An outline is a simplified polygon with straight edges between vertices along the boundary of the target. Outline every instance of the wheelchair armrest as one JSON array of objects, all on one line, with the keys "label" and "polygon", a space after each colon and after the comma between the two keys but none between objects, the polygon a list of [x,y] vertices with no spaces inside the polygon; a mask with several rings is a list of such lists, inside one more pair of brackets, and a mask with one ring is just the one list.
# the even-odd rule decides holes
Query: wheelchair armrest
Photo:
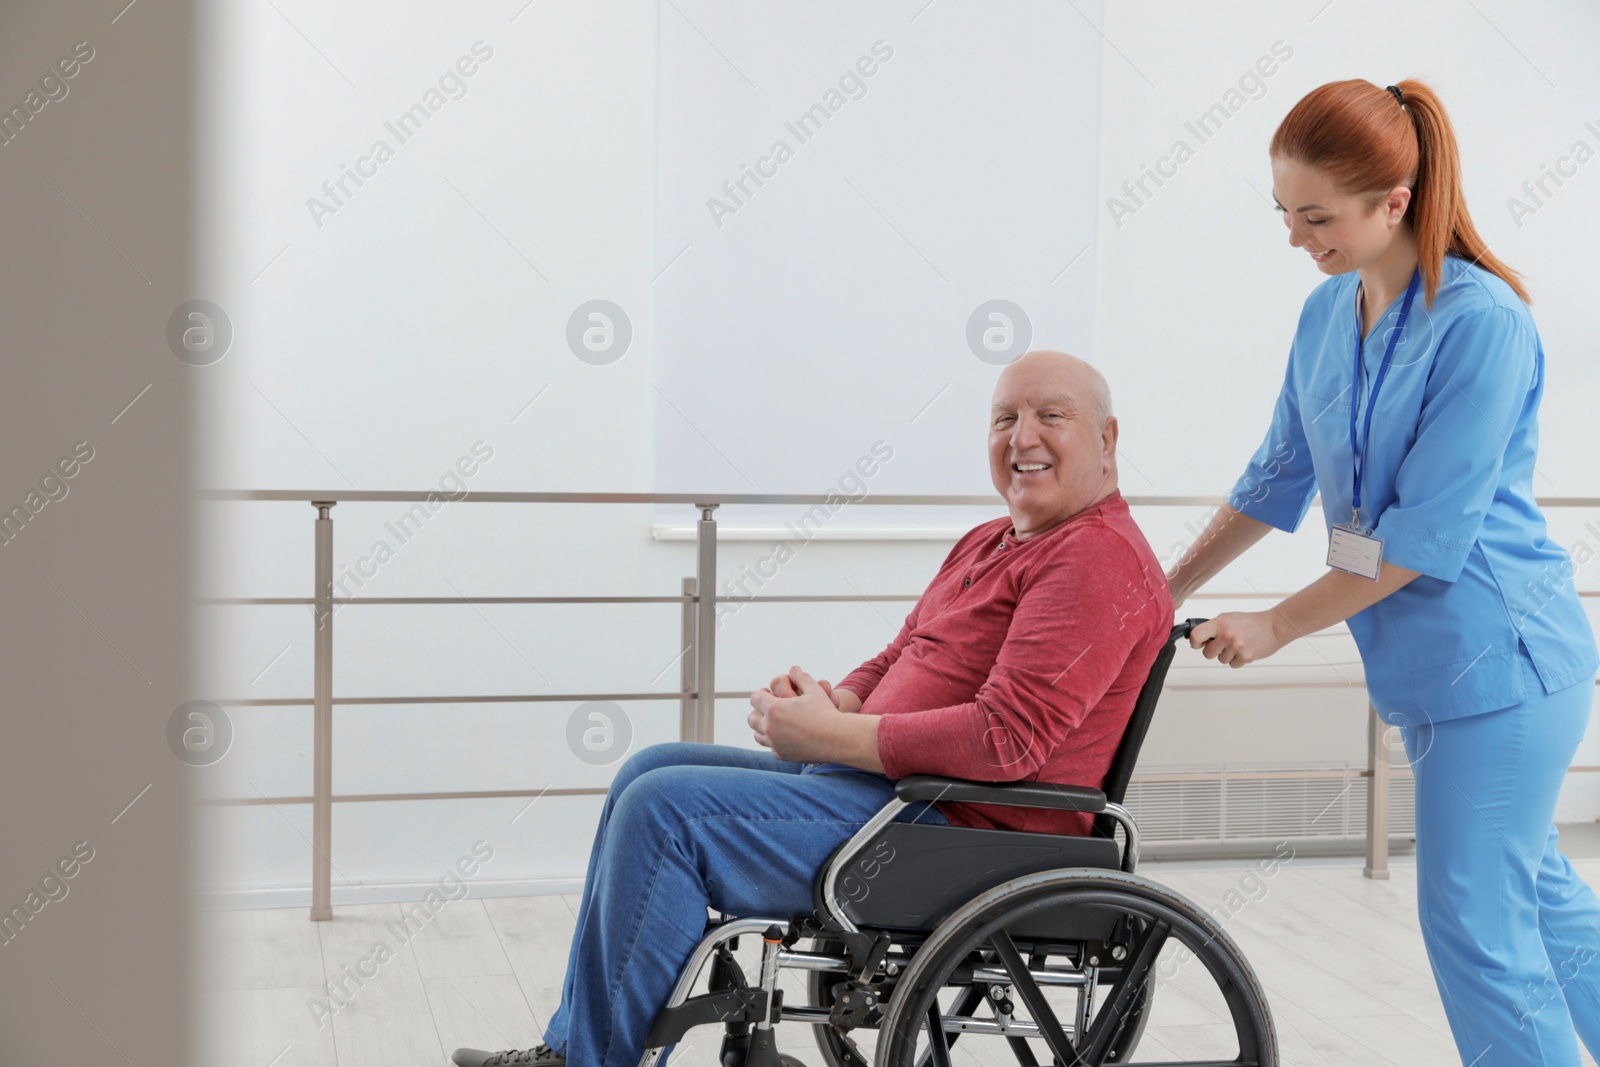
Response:
[{"label": "wheelchair armrest", "polygon": [[922,800],[990,804],[1050,809],[1098,814],[1105,810],[1107,800],[1103,791],[1085,787],[1036,782],[989,783],[920,774],[901,779],[895,784],[896,796],[907,803]]}]

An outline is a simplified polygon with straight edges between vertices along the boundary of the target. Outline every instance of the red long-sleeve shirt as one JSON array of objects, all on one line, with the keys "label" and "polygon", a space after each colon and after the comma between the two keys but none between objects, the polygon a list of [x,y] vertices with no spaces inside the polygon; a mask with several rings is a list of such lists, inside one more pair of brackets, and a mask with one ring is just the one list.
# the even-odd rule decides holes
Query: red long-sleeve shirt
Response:
[{"label": "red long-sleeve shirt", "polygon": [[[1174,612],[1163,571],[1119,492],[1114,493],[1043,534],[1018,541],[1008,517],[980,525],[959,539],[891,645],[838,683],[862,697],[861,713],[882,715],[877,738],[880,758],[891,780],[921,772],[989,782],[1038,781],[1100,788],[1148,671],[1170,631]],[[1066,834],[1088,834],[1093,819],[1084,813],[940,802],[938,808],[952,824]]]}]

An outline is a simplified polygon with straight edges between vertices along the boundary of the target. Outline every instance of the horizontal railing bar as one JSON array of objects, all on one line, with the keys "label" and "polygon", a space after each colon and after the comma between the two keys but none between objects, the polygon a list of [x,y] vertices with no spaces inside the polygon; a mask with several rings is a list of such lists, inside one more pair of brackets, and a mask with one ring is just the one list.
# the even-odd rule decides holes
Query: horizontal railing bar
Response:
[{"label": "horizontal railing bar", "polygon": [[[334,605],[423,605],[470,604],[476,606],[499,604],[547,604],[696,603],[697,597],[679,595],[675,596],[580,596],[388,597],[334,598]],[[719,596],[714,598],[717,603],[789,602],[911,602],[920,599],[920,594],[863,595],[849,594]],[[313,605],[313,598],[297,597],[207,598],[197,602],[207,606],[252,606]]]},{"label": "horizontal railing bar", "polygon": [[[265,501],[323,503],[427,502],[431,499],[462,503],[583,504],[802,505],[837,503],[838,494],[728,493],[646,493],[473,491],[453,500],[440,491],[390,490],[340,491],[210,489],[197,491],[198,499],[213,501]],[[1004,500],[992,495],[928,494],[887,494],[854,503],[925,506],[1004,506]],[[1215,498],[1195,497],[1195,501],[1216,502]]]},{"label": "horizontal railing bar", "polygon": [[[1229,683],[1208,684],[1204,683],[1168,683],[1163,686],[1163,691],[1203,691],[1207,690],[1228,691],[1243,691],[1320,688],[1365,688],[1364,681],[1307,681],[1303,682]],[[1600,689],[1600,679],[1596,679],[1595,686]]]},{"label": "horizontal railing bar", "polygon": [[[1295,594],[1288,592],[1257,592],[1241,593],[1206,591],[1190,593],[1189,599],[1218,599],[1235,600],[1258,599],[1283,599]],[[1600,590],[1576,590],[1577,595],[1581,597],[1600,597]]]},{"label": "horizontal railing bar", "polygon": [[[334,705],[439,704],[472,703],[576,702],[599,700],[622,701],[677,700],[698,697],[693,690],[685,692],[562,694],[525,694],[446,696],[353,697],[333,698]],[[1331,681],[1219,683],[1166,683],[1163,691],[1236,691],[1323,688],[1364,688],[1364,681]],[[214,701],[222,707],[274,707],[311,706],[312,698],[253,698]],[[746,698],[753,690],[716,691],[715,700]],[[1595,685],[1600,688],[1600,677]]]},{"label": "horizontal railing bar", "polygon": [[1163,691],[1194,691],[1215,690],[1222,691],[1245,690],[1251,691],[1264,690],[1321,688],[1366,688],[1363,681],[1339,681],[1272,682],[1252,683],[1243,684],[1233,683],[1167,683],[1163,685]]},{"label": "horizontal railing bar", "polygon": [[[1136,773],[1131,776],[1130,782],[1167,783],[1201,781],[1258,780],[1267,779],[1290,780],[1331,779],[1356,779],[1369,778],[1373,775],[1371,769],[1351,768],[1343,770],[1272,771],[1202,772],[1168,772]],[[1409,767],[1396,764],[1393,769],[1397,771],[1409,771]]]},{"label": "horizontal railing bar", "polygon": [[217,700],[213,702],[223,707],[279,707],[312,706],[314,702],[312,698],[252,698],[232,700]]},{"label": "horizontal railing bar", "polygon": [[[409,696],[335,697],[331,702],[336,706],[487,703],[576,702],[601,700],[616,702],[627,701],[680,700],[686,695],[682,692],[648,692],[644,693],[544,694],[487,694],[444,696]],[[310,706],[312,698],[256,698],[258,699],[220,700],[215,702],[224,707]],[[749,695],[750,690],[718,693],[716,697],[729,699]]]},{"label": "horizontal railing bar", "polygon": [[[648,493],[471,491],[454,502],[505,503],[651,504],[766,504],[789,505],[823,504],[838,500],[837,494]],[[332,490],[321,491],[287,490],[206,489],[197,491],[197,499],[215,501],[352,502],[426,502],[432,499],[450,499],[440,491]],[[1004,504],[999,496],[947,494],[883,494],[862,499],[857,504],[901,506],[983,506]],[[1224,498],[1215,496],[1142,494],[1123,496],[1130,506],[1210,506],[1222,503]],[[1537,504],[1550,507],[1600,507],[1600,497],[1537,497]]]},{"label": "horizontal railing bar", "polygon": [[[696,603],[695,596],[531,596],[437,597],[388,597],[334,598],[335,605],[371,605],[520,604],[553,604]],[[713,599],[719,603],[873,602],[915,602],[921,594],[846,594],[718,596]],[[235,598],[202,598],[195,602],[205,606],[310,606],[315,599],[307,597],[239,597]],[[1246,593],[1216,592],[1195,592],[1188,599],[1240,600],[1283,599],[1295,594],[1288,592],[1252,592]],[[1576,590],[1578,597],[1600,598],[1600,590]]]},{"label": "horizontal railing bar", "polygon": [[746,597],[738,596],[719,596],[714,599],[719,603],[755,603],[846,602],[910,602],[920,600],[921,594],[897,594],[875,595],[849,594],[817,594],[815,595],[762,595]]},{"label": "horizontal railing bar", "polygon": [[[495,799],[555,796],[605,795],[609,787],[586,787],[582,788],[552,788],[540,789],[430,792],[425,793],[361,794],[332,795],[331,800],[336,803],[460,799]],[[216,798],[201,801],[213,806],[275,806],[281,804],[309,804],[314,799],[310,796],[279,797]]]},{"label": "horizontal railing bar", "polygon": [[[644,693],[603,693],[588,695],[562,694],[504,694],[437,696],[391,696],[334,698],[334,705],[365,705],[459,703],[503,703],[593,701],[619,701],[681,700],[684,694],[680,692],[648,692]],[[736,693],[729,696],[749,695]]]},{"label": "horizontal railing bar", "polygon": [[[565,694],[498,694],[459,696],[334,697],[333,705],[440,704],[469,703],[579,702],[599,700],[622,701],[679,700],[686,698],[695,699],[698,695],[694,690],[673,692]],[[312,698],[292,698],[255,698],[214,701],[224,707],[274,707],[311,706]],[[714,694],[715,699],[738,699],[748,697],[754,689],[718,691]]]},{"label": "horizontal railing bar", "polygon": [[[334,606],[355,605],[516,604],[597,604],[620,603],[673,603],[693,602],[693,597],[662,595],[658,596],[579,596],[509,597],[494,596],[472,597],[389,597],[333,598]],[[207,606],[270,605],[310,605],[314,603],[313,598],[297,597],[241,597],[237,598],[205,598],[196,602]],[[840,599],[855,599],[841,595]]]},{"label": "horizontal railing bar", "polygon": [[[1359,660],[1329,661],[1322,663],[1289,663],[1253,662],[1249,665],[1256,671],[1279,670],[1296,670],[1350,667],[1360,667],[1363,663]],[[1191,663],[1173,664],[1168,671],[1183,670],[1203,670],[1215,672],[1217,664],[1206,662],[1202,663]]]},{"label": "horizontal railing bar", "polygon": [[[336,795],[331,798],[334,803],[342,803],[463,799],[493,799],[556,796],[606,795],[608,787],[431,792],[421,793],[361,794]],[[1352,769],[1347,771],[1333,770],[1234,772],[1206,773],[1134,773],[1130,782],[1166,783],[1170,782],[1268,779],[1286,780],[1333,779],[1370,779],[1372,771],[1363,769]],[[202,804],[212,806],[269,806],[312,803],[311,796],[287,796],[281,797],[219,798],[201,800]],[[1573,765],[1567,773],[1600,773],[1600,765]],[[1392,769],[1399,773],[1410,773],[1411,769],[1407,764],[1395,764]]]}]

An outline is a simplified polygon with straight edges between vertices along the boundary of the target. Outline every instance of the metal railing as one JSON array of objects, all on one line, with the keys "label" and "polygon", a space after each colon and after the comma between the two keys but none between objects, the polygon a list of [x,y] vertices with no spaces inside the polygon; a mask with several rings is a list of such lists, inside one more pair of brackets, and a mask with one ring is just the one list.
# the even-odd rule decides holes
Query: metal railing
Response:
[{"label": "metal railing", "polygon": [[[685,578],[678,596],[339,597],[339,605],[548,604],[682,604],[682,665],[679,692],[657,692],[351,697],[333,697],[333,635],[334,597],[332,508],[339,503],[426,503],[437,493],[405,491],[205,490],[198,495],[206,501],[268,501],[309,503],[317,512],[314,528],[314,596],[205,598],[206,605],[310,605],[314,610],[313,696],[309,698],[266,698],[217,701],[229,707],[313,706],[314,747],[312,795],[220,799],[209,802],[227,807],[310,803],[313,813],[312,921],[331,919],[332,807],[333,803],[603,795],[606,788],[558,788],[333,795],[332,786],[333,706],[366,705],[677,700],[680,704],[680,740],[713,742],[715,700],[746,697],[747,691],[715,691],[716,605],[720,603],[888,602],[917,600],[920,594],[863,595],[859,594],[715,596],[718,546],[715,510],[723,504],[817,506],[829,500],[823,495],[762,494],[470,492],[458,502],[522,504],[688,504],[698,509],[695,576]],[[1388,878],[1390,778],[1394,770],[1383,743],[1385,728],[1368,705],[1368,767],[1348,770],[1227,772],[1231,778],[1341,778],[1367,781],[1366,877]],[[993,496],[901,494],[871,497],[872,505],[929,506],[1000,506],[1004,502]],[[1362,683],[1347,681],[1185,684],[1168,681],[1166,690],[1306,688],[1354,688]],[[1218,499],[1204,496],[1125,496],[1130,507],[1216,506]],[[1209,591],[1194,594],[1190,599],[1281,599],[1289,593],[1240,593]],[[1565,497],[1540,500],[1542,507],[1600,507],[1600,498]],[[1135,781],[1215,780],[1219,774],[1135,775]],[[1598,772],[1600,766],[1573,766],[1571,772]]]}]

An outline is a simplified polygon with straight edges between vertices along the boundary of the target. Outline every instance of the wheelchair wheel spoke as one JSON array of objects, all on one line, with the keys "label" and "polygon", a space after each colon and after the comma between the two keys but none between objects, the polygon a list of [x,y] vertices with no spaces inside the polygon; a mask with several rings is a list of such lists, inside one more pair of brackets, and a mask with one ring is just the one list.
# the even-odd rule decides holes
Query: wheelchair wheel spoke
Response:
[{"label": "wheelchair wheel spoke", "polygon": [[1083,1063],[1098,1067],[1104,1062],[1114,1039],[1120,1031],[1171,931],[1169,924],[1157,921],[1151,924],[1129,960],[1114,996],[1104,1007],[1089,1031],[1079,1043]]},{"label": "wheelchair wheel spoke", "polygon": [[[985,999],[985,993],[979,986],[973,985],[965,988],[957,998],[951,1009],[951,1015],[970,1015]],[[949,1042],[953,1044],[962,1035],[959,1033],[949,1035]]]},{"label": "wheelchair wheel spoke", "polygon": [[1038,1061],[1025,1039],[1018,1037],[1008,1037],[1007,1041],[1021,1067],[1039,1067]]},{"label": "wheelchair wheel spoke", "polygon": [[943,1025],[943,1014],[936,997],[929,1009],[927,1019],[929,1048],[927,1053],[932,1067],[951,1067],[949,1048]]},{"label": "wheelchair wheel spoke", "polygon": [[[930,1031],[930,1047],[919,1056],[917,1067],[949,1067],[948,1049],[962,1036],[960,1032],[945,1034],[942,1046],[934,1046]],[[951,1006],[949,1014],[957,1017],[970,1015],[985,998],[982,990],[974,985],[962,989]],[[937,1011],[937,998],[934,1006],[930,1009],[928,1023],[931,1030],[937,1024],[942,1034],[942,1012]],[[938,1050],[942,1047],[944,1060],[940,1062]]]},{"label": "wheelchair wheel spoke", "polygon": [[1007,932],[1002,928],[991,935],[990,943],[995,949],[1013,984],[1027,1006],[1044,1039],[1059,1062],[1066,1065],[1073,1065],[1080,1062],[1076,1052],[1066,1037],[1054,1012]]}]

